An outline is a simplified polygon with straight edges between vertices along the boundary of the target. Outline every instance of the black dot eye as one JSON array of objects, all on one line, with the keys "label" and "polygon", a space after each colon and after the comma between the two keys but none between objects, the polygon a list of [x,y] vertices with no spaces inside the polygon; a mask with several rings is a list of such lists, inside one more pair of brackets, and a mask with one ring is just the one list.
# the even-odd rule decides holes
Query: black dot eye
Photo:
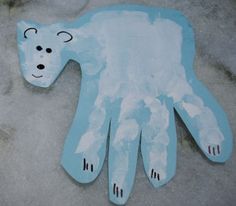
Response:
[{"label": "black dot eye", "polygon": [[47,48],[46,51],[47,53],[51,53],[52,51],[52,49],[51,48]]},{"label": "black dot eye", "polygon": [[43,48],[39,45],[35,48],[39,51],[43,50],[41,49]]}]

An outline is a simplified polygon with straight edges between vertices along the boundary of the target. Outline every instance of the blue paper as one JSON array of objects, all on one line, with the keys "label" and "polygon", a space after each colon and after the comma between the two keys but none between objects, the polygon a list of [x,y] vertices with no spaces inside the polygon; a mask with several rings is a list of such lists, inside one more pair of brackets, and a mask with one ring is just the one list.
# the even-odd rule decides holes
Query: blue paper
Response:
[{"label": "blue paper", "polygon": [[33,85],[41,87],[49,87],[62,71],[66,63],[71,59],[76,61],[80,64],[82,71],[82,81],[78,107],[71,127],[65,142],[61,163],[67,173],[80,183],[90,183],[99,175],[103,165],[107,147],[109,151],[108,155],[109,175],[109,197],[112,202],[119,205],[125,204],[132,189],[136,169],[137,157],[140,145],[146,174],[154,187],[159,187],[165,184],[175,175],[176,165],[176,134],[174,116],[174,109],[178,112],[196,142],[207,158],[215,162],[225,162],[230,156],[232,149],[232,136],[228,121],[225,113],[205,87],[197,79],[192,69],[195,52],[193,31],[189,23],[181,13],[175,10],[150,7],[138,5],[116,5],[92,11],[72,22],[56,23],[48,26],[27,21],[18,22],[17,33],[22,76]]}]

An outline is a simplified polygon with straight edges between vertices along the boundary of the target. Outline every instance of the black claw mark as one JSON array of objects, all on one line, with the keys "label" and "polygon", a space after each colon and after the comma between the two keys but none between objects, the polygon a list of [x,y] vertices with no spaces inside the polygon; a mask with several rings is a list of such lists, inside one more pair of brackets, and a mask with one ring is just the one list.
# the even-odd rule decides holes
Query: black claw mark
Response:
[{"label": "black claw mark", "polygon": [[208,146],[208,153],[211,154],[211,148],[212,147]]},{"label": "black claw mark", "polygon": [[220,147],[221,146],[217,145],[217,151],[219,155],[220,153]]},{"label": "black claw mark", "polygon": [[151,178],[157,179],[159,182],[160,178],[160,174],[157,172],[153,170],[155,169],[152,169],[151,172]]},{"label": "black claw mark", "polygon": [[122,199],[123,196],[123,189],[119,189],[119,188],[116,184],[115,182],[113,185],[113,194],[117,197],[119,197],[119,194]]},{"label": "black claw mark", "polygon": [[84,157],[83,162],[83,170],[87,169],[86,168],[86,161]]},{"label": "black claw mark", "polygon": [[116,189],[116,196],[119,197],[119,191],[117,190],[119,190],[117,186]]},{"label": "black claw mark", "polygon": [[213,146],[213,155],[215,155],[215,148]]},{"label": "black claw mark", "polygon": [[[83,169],[84,171],[87,170],[89,171],[89,164],[87,163],[85,157],[83,160]],[[93,169],[93,164],[91,164],[90,167],[90,171],[93,172],[94,168]]]},{"label": "black claw mark", "polygon": [[151,178],[153,178],[153,174],[154,170],[153,168],[151,171]]},{"label": "black claw mark", "polygon": [[113,187],[113,194],[115,194],[116,184],[114,184]]},{"label": "black claw mark", "polygon": [[215,156],[215,155],[220,154],[221,150],[220,152],[220,147],[218,144],[216,147],[210,146],[208,146],[208,153]]}]

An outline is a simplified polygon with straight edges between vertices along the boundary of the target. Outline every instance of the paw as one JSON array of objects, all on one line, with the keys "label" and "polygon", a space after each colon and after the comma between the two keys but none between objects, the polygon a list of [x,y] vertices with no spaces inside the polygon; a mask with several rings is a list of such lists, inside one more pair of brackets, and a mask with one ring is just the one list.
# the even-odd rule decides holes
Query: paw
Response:
[{"label": "paw", "polygon": [[114,183],[113,186],[113,195],[117,197],[118,199],[118,197],[122,198],[123,196],[123,189],[116,185],[118,184]]},{"label": "paw", "polygon": [[93,172],[94,170],[94,165],[90,163],[87,162],[85,157],[83,160],[83,171]]},{"label": "paw", "polygon": [[211,155],[215,156],[220,155],[221,151],[221,149],[219,145],[213,145],[215,146],[209,145],[208,148],[208,154]]},{"label": "paw", "polygon": [[[166,184],[174,177],[175,173],[175,165],[171,165],[173,166],[170,166],[171,170],[167,170],[165,171],[160,168],[155,167],[151,167],[151,170],[148,170],[147,176],[148,176],[150,182],[155,188],[159,188],[164,185]],[[156,168],[158,169],[153,169]]]},{"label": "paw", "polygon": [[160,177],[161,179],[160,174],[161,173],[159,173],[153,169],[151,171],[150,178],[153,179],[158,179],[156,180],[160,181]]}]

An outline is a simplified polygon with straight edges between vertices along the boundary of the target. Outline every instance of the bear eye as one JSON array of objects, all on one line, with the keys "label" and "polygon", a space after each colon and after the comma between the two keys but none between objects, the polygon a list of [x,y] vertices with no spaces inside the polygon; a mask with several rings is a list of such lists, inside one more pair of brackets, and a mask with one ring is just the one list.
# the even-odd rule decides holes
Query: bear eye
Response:
[{"label": "bear eye", "polygon": [[39,51],[43,50],[41,49],[43,48],[39,45],[35,48]]},{"label": "bear eye", "polygon": [[47,53],[51,53],[52,51],[52,49],[51,48],[47,48],[46,51]]}]

